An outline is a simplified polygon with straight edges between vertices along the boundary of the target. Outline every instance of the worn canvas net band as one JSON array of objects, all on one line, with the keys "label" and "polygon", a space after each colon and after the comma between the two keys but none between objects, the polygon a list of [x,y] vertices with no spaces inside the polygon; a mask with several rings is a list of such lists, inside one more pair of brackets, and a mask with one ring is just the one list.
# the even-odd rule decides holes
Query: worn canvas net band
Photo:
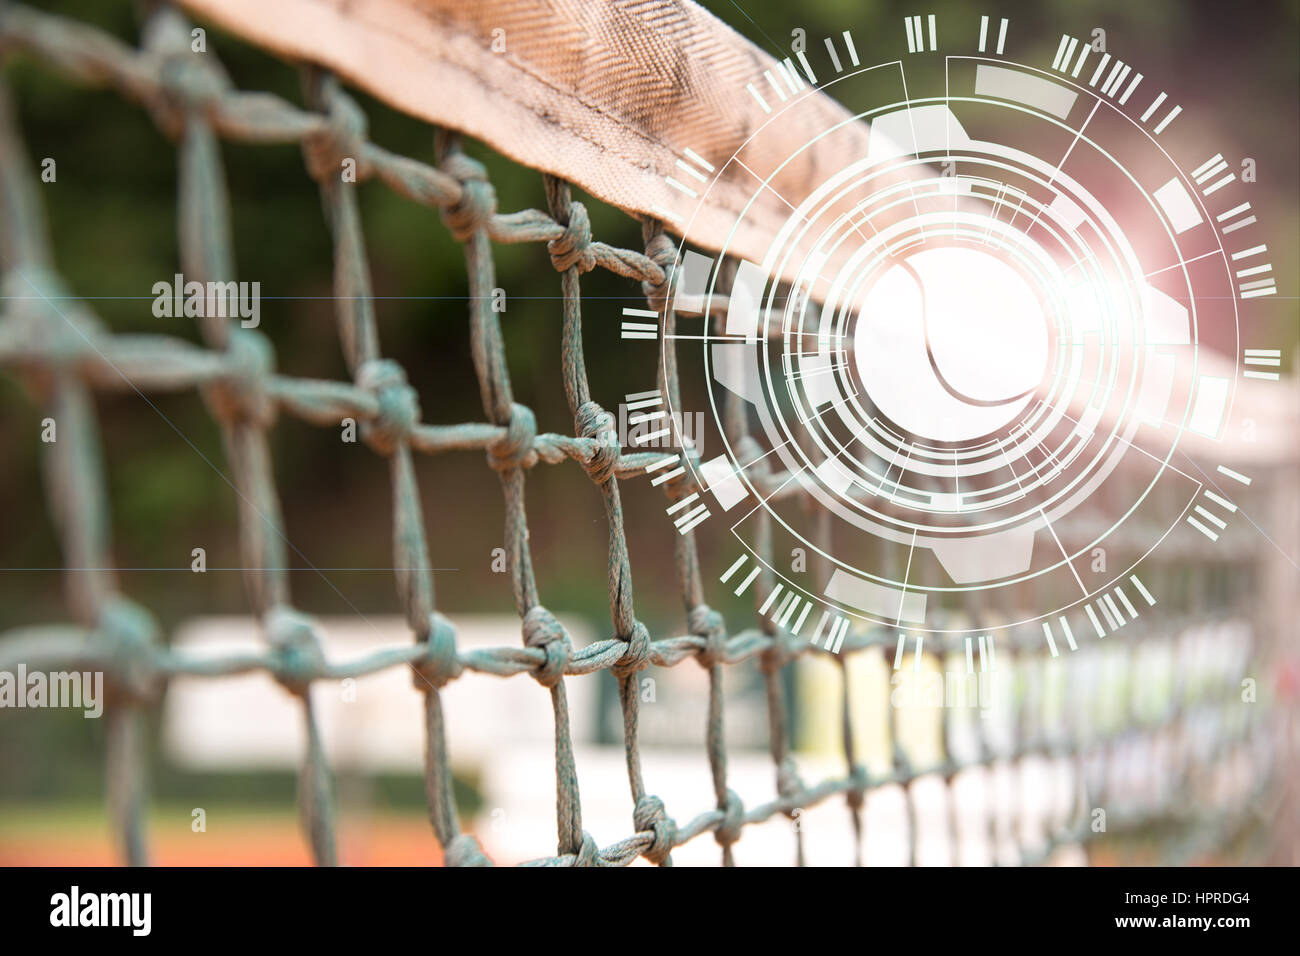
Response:
[{"label": "worn canvas net band", "polygon": [[[453,866],[488,863],[476,840],[462,832],[455,808],[440,688],[466,674],[529,675],[549,692],[554,710],[558,848],[544,865],[623,865],[641,856],[666,866],[675,847],[710,832],[727,864],[745,827],[841,798],[855,827],[854,860],[863,861],[864,798],[870,790],[936,773],[945,783],[953,826],[953,778],[962,770],[1043,757],[1072,765],[1078,789],[1067,809],[1030,835],[987,815],[989,837],[1013,844],[1024,863],[1096,837],[1088,808],[1107,807],[1111,834],[1163,820],[1162,860],[1193,860],[1248,835],[1276,789],[1276,710],[1237,706],[1243,675],[1262,671],[1268,648],[1251,634],[1244,656],[1207,656],[1204,638],[1134,622],[1129,636],[1108,644],[1126,659],[1123,679],[1101,688],[1067,666],[1064,716],[1048,714],[1038,689],[1046,655],[1031,625],[999,645],[999,666],[1017,679],[1014,744],[995,747],[976,720],[978,753],[957,753],[944,720],[944,757],[938,766],[913,766],[890,707],[891,772],[872,775],[856,757],[851,716],[857,699],[890,691],[851,680],[846,658],[892,646],[892,632],[856,630],[832,659],[841,673],[845,772],[838,778],[807,784],[793,761],[783,674],[801,654],[825,654],[762,617],[755,628],[731,632],[707,603],[693,532],[676,538],[676,563],[685,617],[682,635],[652,639],[636,616],[620,496],[660,455],[619,453],[611,415],[592,400],[584,367],[580,276],[597,267],[639,282],[671,332],[667,271],[677,247],[656,221],[643,219],[644,252],[613,248],[591,238],[586,213],[561,177],[546,176],[549,211],[499,212],[482,167],[461,151],[456,133],[437,134],[436,165],[392,154],[366,138],[365,117],[324,64],[337,67],[376,94],[418,115],[419,66],[416,40],[473,64],[457,22],[474,20],[476,5],[378,0],[263,4],[200,0],[187,4],[262,45],[308,61],[306,105],[232,89],[211,55],[190,53],[190,24],[171,6],[151,11],[140,50],[91,28],[21,6],[0,7],[0,42],[88,83],[111,86],[144,106],[179,150],[180,259],[186,276],[204,282],[235,279],[220,141],[302,144],[308,173],[319,182],[333,230],[338,331],[352,382],[319,381],[278,375],[267,339],[227,318],[202,318],[203,348],[165,335],[110,334],[85,305],[65,296],[57,278],[35,184],[6,95],[0,97],[0,235],[5,303],[0,322],[0,367],[20,375],[59,423],[59,441],[46,446],[45,487],[64,553],[70,623],[24,628],[0,637],[0,666],[89,666],[106,674],[109,801],[126,861],[146,861],[141,718],[171,676],[269,672],[301,703],[308,738],[300,779],[301,817],[317,862],[337,861],[329,773],[309,691],[312,684],[409,665],[425,701],[427,802],[434,836]],[[224,438],[249,600],[266,638],[265,652],[203,659],[168,647],[149,613],[119,590],[111,569],[108,508],[94,413],[93,390],[200,391]],[[396,591],[415,641],[344,664],[324,659],[315,622],[292,604],[283,527],[266,438],[278,412],[330,427],[351,416],[391,472]],[[356,157],[359,180],[378,180],[413,202],[435,207],[464,248],[469,280],[472,351],[486,422],[426,424],[400,364],[380,350],[355,186],[338,181],[340,157]],[[522,647],[458,651],[453,625],[437,612],[413,456],[477,450],[500,476],[510,577],[522,629]],[[537,592],[529,551],[524,482],[531,468],[568,461],[581,468],[601,492],[609,534],[608,584],[613,637],[576,648]],[[492,243],[545,243],[563,292],[562,375],[575,435],[538,434],[531,410],[514,402],[499,319],[489,306],[495,280]],[[674,817],[644,779],[639,747],[637,674],[648,666],[694,665],[709,673],[708,723],[702,732],[716,800],[688,817]],[[565,684],[604,669],[617,678],[629,783],[630,837],[602,847],[584,830]],[[520,160],[574,180],[627,210],[641,209],[623,141],[607,129],[540,128],[536,117],[510,136],[477,127],[468,113],[449,117]],[[756,658],[765,679],[777,799],[750,806],[728,784],[722,688],[726,666]],[[551,20],[521,22],[516,38],[544,28],[561,35],[581,15],[613,30],[609,45],[664,44],[685,60],[700,35],[650,29],[663,22],[694,24],[739,60],[763,56],[686,4],[558,2]],[[1190,591],[1205,595],[1198,617],[1233,619],[1241,588],[1204,564],[1192,570]],[[375,22],[390,14],[414,19],[403,68],[380,68]],[[582,85],[521,91],[514,116],[527,116],[541,97],[556,110],[600,108]],[[670,349],[661,360],[658,385],[676,402],[680,388]],[[1141,667],[1170,691],[1152,708],[1134,676]],[[1140,660],[1144,646],[1160,639],[1175,648],[1154,671]],[[663,119],[681,105],[668,97],[642,138],[666,132]],[[733,408],[727,416],[732,439],[744,441],[745,421]],[[663,485],[673,499],[692,493],[688,478]],[[1161,769],[1158,781],[1131,772],[1135,761]],[[909,800],[911,859],[917,854],[917,818]],[[787,483],[781,473],[755,479],[773,492]],[[774,587],[767,572],[756,582],[756,603]],[[793,827],[795,860],[803,860],[803,828]]]},{"label": "worn canvas net band", "polygon": [[[694,3],[659,0],[553,0],[544,7],[505,0],[277,0],[185,0],[184,6],[278,54],[320,65],[404,112],[483,140],[507,157],[576,184],[598,198],[633,213],[650,215],[656,207],[673,209],[680,198],[665,182],[688,146],[708,156],[732,156],[754,133],[756,122],[746,84],[765,70],[779,70],[776,61]],[[687,239],[713,249],[734,225],[740,230],[729,245],[738,255],[759,258],[790,212],[778,195],[798,194],[793,184],[819,182],[867,150],[866,126],[849,123],[835,141],[791,158],[773,153],[776,144],[748,144],[746,157],[753,168],[773,169],[772,189],[755,195],[739,166],[727,167],[701,199]],[[807,101],[789,120],[791,136],[806,141],[851,119],[848,111],[826,96]],[[753,206],[739,223],[735,213],[752,200]],[[493,41],[504,38],[504,52]]]}]

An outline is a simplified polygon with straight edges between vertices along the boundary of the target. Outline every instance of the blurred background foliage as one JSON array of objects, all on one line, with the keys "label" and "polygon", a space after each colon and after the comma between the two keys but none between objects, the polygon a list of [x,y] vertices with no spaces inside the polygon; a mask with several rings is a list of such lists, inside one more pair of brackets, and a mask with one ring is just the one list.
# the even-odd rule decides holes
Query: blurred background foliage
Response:
[{"label": "blurred background foliage", "polygon": [[[1145,72],[1176,88],[1186,115],[1225,156],[1255,156],[1274,264],[1297,262],[1297,0],[1264,4],[1053,0],[1001,5],[935,0],[923,12],[977,24],[980,13],[1012,16],[1017,59],[1049,61],[1063,29],[1084,36],[1097,26]],[[153,317],[151,286],[177,272],[175,153],[143,110],[111,91],[87,89],[17,54],[4,67],[32,162],[55,157],[58,182],[41,186],[59,271],[112,330],[162,332],[198,341],[191,320]],[[246,612],[241,579],[239,565],[234,497],[224,479],[135,394],[100,393],[98,399],[117,564],[124,570],[121,589],[155,613],[166,632],[191,615]],[[299,571],[291,577],[295,605],[317,615],[398,612],[392,579],[390,497],[386,464],[361,443],[343,444],[336,429],[314,427],[285,417],[270,436],[294,566],[361,570]],[[224,145],[239,279],[261,281],[263,331],[274,343],[279,370],[297,376],[346,379],[331,302],[331,246],[318,191],[296,146]],[[484,420],[469,352],[464,255],[432,210],[399,198],[380,183],[359,187],[382,350],[405,365],[429,423]],[[12,376],[0,382],[0,628],[64,619],[59,554],[39,478],[39,409]],[[498,482],[477,453],[417,461],[436,579],[438,605],[447,614],[510,610],[508,581],[488,567],[504,521]],[[543,602],[555,612],[589,619],[601,635],[609,631],[605,574],[606,529],[598,494],[575,464],[536,467],[527,478],[531,540]],[[509,294],[503,325],[516,399],[535,409],[540,431],[573,432],[560,381],[560,281],[538,245],[496,247],[497,281]],[[787,56],[793,29],[805,29],[810,42],[852,27],[864,60],[894,58],[903,47],[902,17],[916,12],[915,3],[822,0],[805,4],[711,0],[704,6],[769,52]],[[72,714],[5,715],[0,733],[0,797],[95,791],[103,742]],[[634,486],[624,497],[639,614],[655,634],[679,633],[683,624],[672,561],[673,528],[663,520],[661,496]],[[596,400],[613,409],[625,392],[652,387],[653,364],[646,350],[643,380],[627,381],[630,355],[618,335],[619,308],[640,299],[637,285],[597,270],[583,279],[588,367]],[[211,29],[208,44],[239,88],[270,91],[301,104],[301,78],[296,68]],[[431,128],[356,93],[369,118],[371,139],[391,151],[433,162]],[[486,163],[503,211],[546,206],[540,176],[471,143],[468,150]],[[224,468],[218,432],[197,394],[150,396],[160,409],[209,460]],[[121,0],[47,0],[39,5],[134,42],[139,26],[137,7]],[[592,233],[609,244],[640,248],[640,226],[630,217],[591,200]],[[1279,268],[1279,294],[1265,318],[1281,342],[1296,342],[1295,270]],[[160,791],[179,798],[189,784],[163,770]],[[206,548],[209,574],[189,573],[191,548]],[[738,625],[748,612],[715,593],[719,609]],[[42,761],[52,746],[86,759]],[[267,799],[282,798],[288,778],[266,784]],[[419,804],[418,781],[393,785]],[[705,554],[721,543],[704,536]]]}]

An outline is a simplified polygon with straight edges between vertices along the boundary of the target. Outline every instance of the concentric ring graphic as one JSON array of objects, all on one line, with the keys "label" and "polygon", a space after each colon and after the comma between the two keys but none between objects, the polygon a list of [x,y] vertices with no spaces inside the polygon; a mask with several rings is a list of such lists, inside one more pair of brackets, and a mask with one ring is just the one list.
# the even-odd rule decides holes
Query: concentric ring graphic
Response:
[{"label": "concentric ring graphic", "polygon": [[[759,563],[757,512],[794,548],[821,555],[834,568],[823,585],[772,565],[783,599],[771,609],[781,627],[837,650],[851,624],[959,637],[1041,619],[1046,639],[1112,633],[1158,600],[1131,565],[1099,576],[1089,558],[1117,533],[1147,554],[1183,520],[1205,484],[1174,464],[1181,440],[1190,432],[1215,439],[1229,422],[1236,379],[1201,348],[1199,328],[1238,329],[1238,301],[1274,291],[1267,266],[1235,265],[1265,250],[1225,245],[1223,239],[1248,224],[1230,188],[1235,178],[1220,154],[1185,169],[1170,154],[1182,110],[1171,93],[1118,58],[1064,34],[1051,66],[1016,63],[1004,56],[1007,20],[994,45],[984,16],[975,53],[941,51],[932,17],[928,47],[909,24],[909,53],[944,53],[919,70],[912,57],[863,66],[850,34],[825,40],[829,66],[801,50],[748,87],[760,116],[749,139],[728,157],[692,154],[683,166],[703,187],[668,181],[693,200],[674,213],[686,233],[717,182],[743,174],[750,196],[715,257],[684,251],[674,270],[675,333],[662,336],[664,350],[698,350],[721,453],[684,459],[713,502],[696,506],[690,527],[719,512],[740,549],[721,577],[727,582],[745,562]],[[804,100],[827,93],[853,109],[846,121],[806,136]],[[826,155],[851,157],[813,182],[794,183],[784,170]],[[962,594],[990,591],[996,620],[961,615]],[[788,214],[779,228],[766,231],[756,211],[776,197]],[[808,493],[798,499],[767,481],[773,473]],[[846,147],[865,127],[865,151]],[[1031,583],[1037,607],[1023,598]]]}]

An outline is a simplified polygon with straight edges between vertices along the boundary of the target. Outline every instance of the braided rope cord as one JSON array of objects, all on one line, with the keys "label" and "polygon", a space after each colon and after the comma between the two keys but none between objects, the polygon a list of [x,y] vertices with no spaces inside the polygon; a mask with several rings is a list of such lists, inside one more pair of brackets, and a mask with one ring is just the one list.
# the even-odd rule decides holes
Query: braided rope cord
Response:
[{"label": "braided rope cord", "polygon": [[[643,222],[644,253],[593,241],[586,210],[561,179],[544,177],[548,211],[499,212],[483,167],[463,152],[456,134],[437,132],[434,165],[390,153],[367,139],[366,117],[331,74],[304,67],[305,110],[272,95],[234,91],[210,55],[190,52],[188,22],[167,5],[152,10],[138,51],[95,29],[20,6],[0,7],[0,44],[27,52],[81,81],[111,86],[145,106],[179,151],[179,249],[185,274],[204,282],[236,278],[220,141],[301,144],[308,172],[319,184],[333,238],[337,325],[351,383],[276,375],[268,340],[224,317],[201,319],[202,348],[164,335],[109,334],[85,306],[63,294],[5,88],[0,87],[0,240],[6,310],[0,322],[0,366],[22,372],[59,424],[60,440],[48,446],[45,483],[67,567],[91,570],[65,577],[72,624],[23,628],[0,637],[0,666],[81,665],[105,670],[109,687],[107,765],[110,804],[126,861],[144,864],[141,716],[173,676],[268,672],[300,701],[308,739],[299,781],[301,820],[317,863],[337,863],[329,771],[309,693],[312,683],[409,666],[425,702],[427,802],[433,831],[450,865],[488,865],[479,843],[459,830],[440,689],[467,671],[502,676],[527,673],[550,692],[555,722],[557,853],[536,865],[626,865],[638,857],[671,866],[673,848],[711,831],[728,866],[744,828],[843,795],[853,825],[855,861],[863,862],[865,797],[874,788],[896,783],[907,791],[910,861],[918,854],[912,781],[934,772],[945,780],[950,832],[956,834],[955,774],[968,767],[1019,766],[1030,756],[1069,761],[1079,785],[1068,811],[1034,835],[1003,827],[1004,814],[987,814],[988,839],[1013,846],[1019,862],[1037,862],[1062,845],[1090,840],[1089,809],[1106,803],[1120,784],[1112,757],[1137,742],[1172,753],[1170,777],[1151,798],[1113,815],[1110,830],[1158,818],[1189,823],[1173,855],[1191,858],[1242,834],[1256,797],[1272,786],[1270,725],[1264,707],[1229,711],[1247,662],[1218,673],[1190,670],[1182,653],[1170,657],[1175,692],[1162,714],[1139,713],[1135,678],[1114,689],[1128,719],[1111,729],[1089,731],[1084,713],[1097,695],[1067,668],[1068,716],[1057,721],[1045,712],[1038,686],[1048,658],[1031,627],[1010,634],[1000,666],[1017,679],[1015,744],[1003,747],[975,720],[978,753],[972,761],[955,757],[953,716],[944,716],[942,765],[913,767],[892,706],[887,708],[893,770],[870,775],[855,750],[850,656],[875,648],[885,653],[895,635],[882,629],[851,632],[840,655],[828,655],[759,614],[759,626],[733,633],[706,601],[694,531],[675,536],[675,559],[687,633],[653,640],[636,615],[620,485],[643,474],[662,454],[621,454],[613,416],[593,400],[584,364],[580,280],[595,267],[641,282],[647,302],[675,330],[669,283],[678,248],[657,221]],[[221,431],[238,510],[245,585],[267,646],[260,652],[201,658],[167,647],[150,615],[118,590],[110,562],[109,523],[92,396],[92,388],[146,392],[199,389]],[[370,449],[389,462],[396,587],[414,643],[342,664],[325,659],[316,622],[293,605],[286,572],[288,548],[266,438],[279,412],[325,427],[353,417]],[[338,176],[343,158],[356,159],[357,183],[376,179],[407,199],[435,208],[464,249],[470,285],[471,347],[486,423],[426,424],[402,367],[380,351],[356,186]],[[481,450],[502,484],[508,569],[524,646],[460,652],[451,623],[437,611],[413,455]],[[600,492],[608,528],[608,585],[613,637],[578,649],[538,594],[528,540],[524,485],[530,468],[575,460]],[[562,377],[575,435],[538,434],[532,411],[513,399],[501,326],[489,303],[496,282],[492,244],[544,242],[559,277],[563,302]],[[638,735],[638,674],[649,666],[675,666],[692,657],[708,674],[706,749],[717,803],[680,825],[644,781]],[[565,679],[606,670],[617,678],[635,835],[601,848],[583,827]],[[796,657],[823,653],[839,667],[845,775],[813,785],[802,782],[793,759],[786,677]],[[752,657],[759,665],[766,692],[777,799],[751,808],[727,785],[723,670]],[[741,402],[728,394],[723,412],[728,441],[770,495],[801,493],[763,459]],[[1249,794],[1222,790],[1213,771],[1231,756],[1249,762],[1257,785]],[[660,390],[680,408],[681,390],[675,352],[665,349],[658,370]],[[671,501],[698,491],[690,470],[662,485]],[[771,518],[757,513],[757,551],[771,563]],[[754,588],[756,608],[771,595],[775,577],[768,569]],[[830,525],[823,515],[816,536],[829,553]],[[804,862],[802,827],[795,825],[795,862]],[[959,648],[942,644],[928,651],[945,659]],[[1132,663],[1142,642],[1129,639],[1124,652]]]}]

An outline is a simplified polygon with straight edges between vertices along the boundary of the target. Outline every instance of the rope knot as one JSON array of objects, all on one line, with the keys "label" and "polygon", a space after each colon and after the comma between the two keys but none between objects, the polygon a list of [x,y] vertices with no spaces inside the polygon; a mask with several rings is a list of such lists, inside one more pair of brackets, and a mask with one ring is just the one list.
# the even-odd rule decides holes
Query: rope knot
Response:
[{"label": "rope knot", "polygon": [[311,679],[321,676],[326,666],[319,640],[315,621],[310,617],[287,606],[277,605],[267,612],[264,624],[271,645],[276,655],[275,676],[290,691],[299,695],[306,695]]},{"label": "rope knot", "polygon": [[802,788],[802,782],[797,770],[795,762],[792,757],[787,756],[780,764],[777,771],[777,789],[779,796],[788,797],[800,792]]},{"label": "rope knot", "polygon": [[[325,110],[326,127],[302,139],[302,148],[306,167],[312,178],[320,182],[343,181],[356,182],[366,178],[370,169],[364,148],[368,133],[368,123],[365,114],[352,98],[344,93],[332,75],[320,78],[315,98]],[[349,159],[355,164],[354,177],[344,179],[344,164]]]},{"label": "rope knot", "polygon": [[576,267],[580,274],[590,272],[595,266],[595,254],[591,246],[592,238],[589,217],[584,205],[579,202],[570,202],[567,210],[568,220],[564,227],[564,233],[555,239],[548,241],[547,246],[555,269],[560,272]]},{"label": "rope knot", "polygon": [[359,387],[373,392],[378,404],[378,411],[375,418],[363,426],[362,433],[367,444],[379,454],[392,455],[399,444],[403,444],[421,416],[417,393],[408,385],[405,372],[401,365],[390,359],[374,359],[363,363],[356,374]]},{"label": "rope knot", "polygon": [[76,362],[93,353],[104,332],[102,323],[70,297],[62,280],[47,268],[32,267],[21,270],[11,269],[0,280],[0,296],[10,303],[6,309],[4,346],[6,354],[34,372],[47,373],[50,368]]},{"label": "rope knot", "polygon": [[146,704],[155,701],[162,684],[153,663],[151,652],[158,644],[158,629],[150,614],[142,607],[121,596],[113,596],[101,607],[94,638],[112,648],[113,666],[105,679],[111,684],[112,697],[131,703]]},{"label": "rope knot", "polygon": [[637,800],[634,810],[634,827],[637,832],[653,832],[653,843],[641,854],[653,863],[663,865],[668,859],[677,839],[677,827],[675,821],[666,815],[663,803],[657,796],[644,794]]},{"label": "rope knot", "polygon": [[160,69],[162,87],[178,102],[188,107],[201,109],[211,102],[220,98],[232,88],[231,80],[213,59],[187,51],[170,55]]},{"label": "rope knot", "polygon": [[224,360],[229,370],[227,374],[207,385],[202,392],[214,416],[220,421],[230,424],[247,422],[264,429],[270,427],[276,416],[276,403],[268,393],[265,384],[274,367],[274,357],[271,342],[261,333],[250,329],[231,328]]},{"label": "rope knot", "polygon": [[493,865],[483,852],[476,839],[468,834],[460,834],[450,841],[444,849],[444,862],[447,867],[488,867]]},{"label": "rope knot", "polygon": [[645,255],[663,271],[663,279],[657,283],[647,280],[642,283],[642,289],[652,309],[662,313],[670,290],[673,269],[677,258],[677,248],[668,235],[659,230],[645,242]]},{"label": "rope knot", "polygon": [[544,649],[546,660],[533,673],[534,678],[544,687],[551,688],[559,683],[571,658],[572,646],[567,632],[553,614],[539,604],[530,609],[523,619],[523,631],[525,646]]},{"label": "rope knot", "polygon": [[454,205],[444,208],[441,213],[444,222],[458,241],[466,241],[476,230],[486,229],[496,210],[495,190],[488,181],[485,169],[481,163],[459,152],[454,152],[446,156],[440,165],[441,170],[456,179],[461,184],[461,197]]},{"label": "rope knot", "polygon": [[506,426],[506,433],[488,447],[488,460],[491,467],[498,471],[532,467],[537,462],[537,454],[535,449],[536,427],[535,416],[531,409],[515,402],[511,408],[510,419]]},{"label": "rope knot", "polygon": [[720,808],[724,813],[723,819],[715,831],[715,839],[718,844],[725,848],[737,842],[740,838],[742,828],[744,824],[744,806],[738,794],[733,790],[727,789],[724,803]]},{"label": "rope knot", "polygon": [[591,834],[584,830],[580,847],[576,855],[574,867],[595,867],[603,865],[600,856],[599,848]]},{"label": "rope knot", "polygon": [[663,812],[663,801],[650,793],[642,793],[632,814],[632,823],[637,832],[652,832],[654,839],[641,855],[654,864],[660,866],[670,862],[667,857],[677,843],[677,821]]},{"label": "rope knot", "polygon": [[620,454],[620,450],[614,417],[595,402],[589,400],[579,407],[577,414],[577,428],[581,437],[593,440],[593,446],[588,458],[581,463],[589,476],[596,484],[603,485],[613,478]]},{"label": "rope knot", "polygon": [[437,689],[459,676],[463,669],[457,654],[454,626],[443,616],[435,612],[430,617],[430,631],[426,639],[426,655],[412,665],[417,673],[414,682],[417,690],[426,691],[431,687]]},{"label": "rope knot", "polygon": [[190,24],[182,14],[167,7],[163,7],[147,20],[142,46],[157,59],[159,76],[159,95],[148,95],[147,106],[167,135],[176,138],[183,131],[186,115],[190,111],[203,112],[206,106],[232,88],[232,83],[213,55],[193,51]]},{"label": "rope knot", "polygon": [[671,501],[675,502],[703,490],[696,477],[699,469],[700,459],[699,451],[692,447],[694,440],[682,435],[682,443],[679,455],[680,463],[687,466],[683,473],[666,479],[663,483],[663,490]]},{"label": "rope knot", "polygon": [[161,96],[152,99],[148,106],[158,125],[172,138],[179,138],[184,129],[186,115],[192,113],[204,115],[211,105],[234,88],[231,80],[214,58],[208,55],[192,52],[189,48],[189,39],[186,35],[183,48],[175,48],[169,41],[170,52],[165,55],[159,69]]},{"label": "rope knot", "polygon": [[644,669],[649,662],[650,650],[650,641],[648,629],[641,621],[634,621],[631,634],[626,639],[626,647],[622,655],[610,668],[615,677],[622,680]]},{"label": "rope knot", "polygon": [[722,615],[706,604],[698,604],[688,612],[688,628],[690,633],[705,638],[705,645],[698,657],[699,664],[706,669],[724,662],[726,635],[726,626]]}]

